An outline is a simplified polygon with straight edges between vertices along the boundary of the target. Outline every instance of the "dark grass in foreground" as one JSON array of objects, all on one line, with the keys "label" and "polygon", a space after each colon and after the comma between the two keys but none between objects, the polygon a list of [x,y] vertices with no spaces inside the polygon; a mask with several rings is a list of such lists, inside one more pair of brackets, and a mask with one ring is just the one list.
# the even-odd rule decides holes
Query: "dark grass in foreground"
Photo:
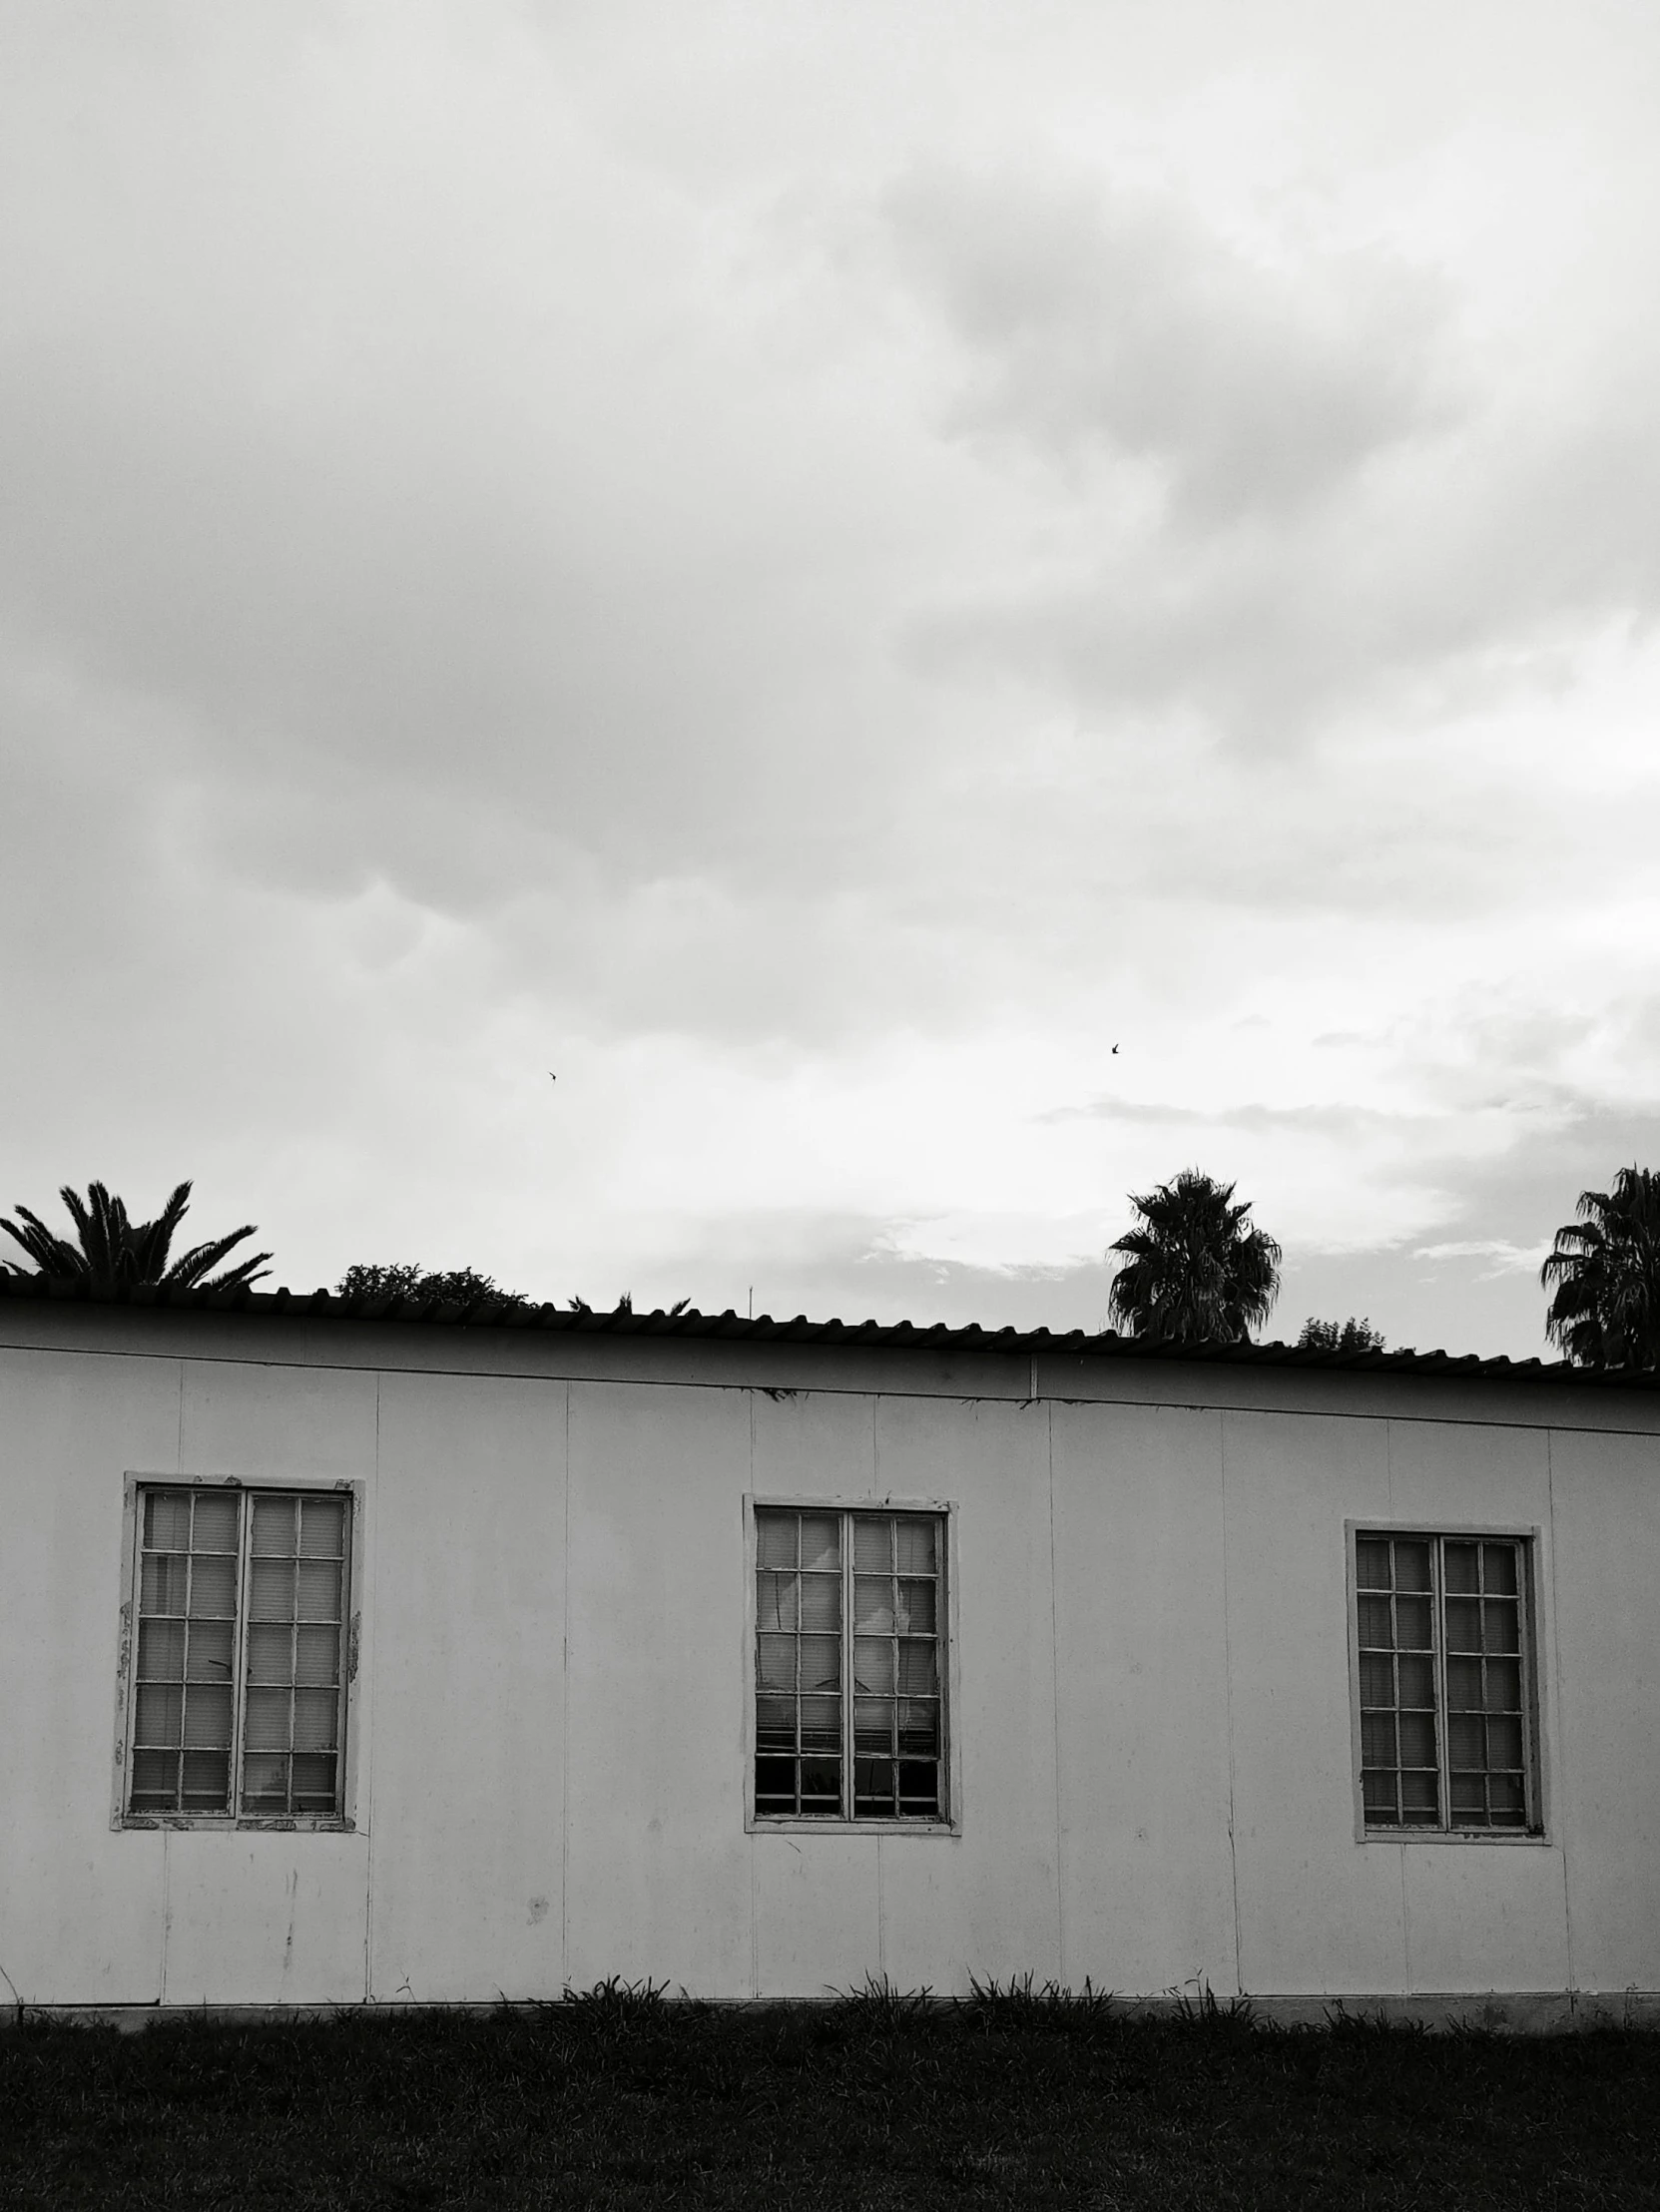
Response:
[{"label": "dark grass in foreground", "polygon": [[485,2015],[429,2012],[237,2027],[203,2021],[160,2024],[137,2035],[33,2022],[0,2034],[0,2203],[7,2207],[390,2206],[1028,2207],[1660,2207],[1660,2037],[1611,2030],[1555,2039],[1423,2034],[1357,2024],[1276,2032],[1209,2005],[1172,2020],[1127,2019],[1103,1998],[1068,1999],[1026,1983],[940,2010],[875,1987],[829,2007],[740,2012],[664,2002],[660,1991],[608,1985],[560,2005]]}]

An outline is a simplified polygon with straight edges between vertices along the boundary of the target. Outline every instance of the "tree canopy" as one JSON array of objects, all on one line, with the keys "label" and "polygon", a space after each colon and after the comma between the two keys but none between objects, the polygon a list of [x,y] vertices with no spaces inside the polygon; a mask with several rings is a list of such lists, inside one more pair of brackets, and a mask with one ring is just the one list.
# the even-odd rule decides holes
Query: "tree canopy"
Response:
[{"label": "tree canopy", "polygon": [[[193,1185],[189,1180],[177,1185],[159,1215],[149,1222],[133,1223],[124,1201],[97,1181],[90,1183],[85,1201],[71,1185],[62,1187],[59,1194],[74,1226],[74,1241],[54,1233],[31,1209],[18,1204],[15,1219],[0,1219],[0,1228],[30,1256],[34,1272],[56,1279],[77,1280],[102,1293],[152,1283],[219,1290],[248,1287],[269,1273],[270,1252],[260,1252],[217,1274],[213,1273],[238,1244],[258,1233],[252,1223],[194,1247],[177,1258],[170,1257],[173,1238],[188,1208]],[[8,1261],[11,1273],[32,1272]]]},{"label": "tree canopy", "polygon": [[1540,1283],[1552,1292],[1546,1318],[1547,1335],[1572,1363],[1590,1366],[1650,1367],[1660,1364],[1660,1174],[1634,1166],[1618,1170],[1610,1192],[1584,1191],[1579,1197],[1576,1222],[1560,1227],[1541,1269]]},{"label": "tree canopy", "polygon": [[1222,1185],[1198,1170],[1184,1170],[1172,1182],[1129,1201],[1141,1220],[1108,1249],[1121,1257],[1109,1297],[1109,1317],[1128,1334],[1154,1341],[1179,1343],[1242,1342],[1265,1320],[1279,1292],[1280,1244],[1248,1220],[1252,1202],[1234,1202],[1235,1184]]},{"label": "tree canopy", "polygon": [[1305,1321],[1296,1348],[1343,1353],[1354,1352],[1382,1351],[1385,1349],[1383,1333],[1372,1327],[1369,1319],[1351,1317],[1340,1323],[1311,1317]]},{"label": "tree canopy", "polygon": [[345,1298],[404,1298],[447,1305],[471,1306],[488,1300],[514,1310],[526,1310],[537,1303],[523,1294],[502,1288],[489,1276],[473,1269],[429,1270],[417,1263],[353,1264],[335,1286],[335,1295]]},{"label": "tree canopy", "polygon": [[[470,1268],[432,1271],[416,1263],[356,1264],[348,1268],[335,1287],[335,1295],[345,1298],[404,1298],[467,1307],[483,1302],[495,1303],[513,1311],[528,1311],[540,1303],[519,1292],[504,1290],[488,1275]],[[597,1310],[587,1301],[574,1296],[568,1303],[568,1311],[587,1314]],[[615,1309],[598,1310],[633,1313],[632,1294],[623,1293]],[[691,1302],[684,1298],[667,1310],[674,1316],[684,1312]]]}]

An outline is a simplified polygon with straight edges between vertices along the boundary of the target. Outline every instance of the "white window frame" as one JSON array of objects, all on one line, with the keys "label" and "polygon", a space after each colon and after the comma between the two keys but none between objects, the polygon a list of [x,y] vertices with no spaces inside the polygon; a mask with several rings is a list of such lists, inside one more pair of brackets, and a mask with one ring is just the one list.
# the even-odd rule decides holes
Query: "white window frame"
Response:
[{"label": "white window frame", "polygon": [[[1354,1837],[1361,1844],[1525,1848],[1553,1845],[1546,1732],[1547,1688],[1543,1664],[1543,1531],[1539,1525],[1373,1517],[1346,1519],[1347,1634],[1351,1716]],[[1364,1797],[1360,1643],[1358,1539],[1370,1535],[1400,1539],[1514,1542],[1520,1549],[1518,1620],[1524,1717],[1522,1729],[1532,1824],[1517,1829],[1451,1826],[1445,1720],[1444,1593],[1437,1578],[1433,1589],[1437,1743],[1440,1800],[1447,1825],[1372,1825],[1367,1822]]]},{"label": "white window frame", "polygon": [[[813,1494],[809,1496],[767,1492],[744,1495],[745,1606],[742,1651],[744,1792],[746,1833],[765,1835],[845,1837],[851,1835],[951,1838],[962,1834],[962,1790],[957,1718],[961,1710],[960,1639],[958,1628],[957,1508],[951,1501],[890,1496]],[[941,1682],[942,1814],[925,1819],[783,1815],[759,1815],[756,1811],[756,1728],[758,1509],[811,1513],[889,1513],[927,1515],[939,1520],[943,1545],[941,1564],[944,1586],[944,1663]]]},{"label": "white window frame", "polygon": [[[357,1685],[363,1586],[365,1484],[358,1481],[318,1481],[302,1475],[228,1477],[128,1470],[124,1482],[121,1595],[111,1827],[118,1831],[181,1829],[238,1832],[261,1831],[354,1833],[360,1735]],[[128,1811],[129,1770],[136,1706],[142,1547],[142,1498],[150,1490],[227,1490],[243,1495],[343,1496],[348,1503],[346,1572],[342,1606],[341,1696],[343,1733],[338,1810],[329,1814],[250,1814],[234,1810],[240,1790],[238,1740],[233,1739],[233,1809],[221,1814],[186,1811]],[[245,1622],[239,1599],[239,1649]]]}]

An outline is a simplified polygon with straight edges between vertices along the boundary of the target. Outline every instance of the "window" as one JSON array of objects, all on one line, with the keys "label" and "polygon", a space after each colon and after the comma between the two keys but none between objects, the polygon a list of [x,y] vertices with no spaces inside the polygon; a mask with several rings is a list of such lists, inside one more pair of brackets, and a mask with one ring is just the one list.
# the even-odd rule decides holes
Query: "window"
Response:
[{"label": "window", "polygon": [[756,1516],[755,1817],[848,1821],[944,1822],[948,1817],[944,1696],[944,1514],[757,1507]]},{"label": "window", "polygon": [[200,1820],[336,1819],[341,1815],[346,1676],[343,1630],[350,1521],[349,1498],[339,1490],[293,1493],[215,1486],[147,1487],[137,1497],[136,1658],[129,1710],[125,1813],[131,1818],[174,1816]]},{"label": "window", "polygon": [[1535,1696],[1528,1597],[1530,1548],[1527,1538],[1361,1532],[1356,1536],[1356,1612],[1363,1814],[1367,1831],[1528,1832],[1540,1827],[1535,1742]]}]

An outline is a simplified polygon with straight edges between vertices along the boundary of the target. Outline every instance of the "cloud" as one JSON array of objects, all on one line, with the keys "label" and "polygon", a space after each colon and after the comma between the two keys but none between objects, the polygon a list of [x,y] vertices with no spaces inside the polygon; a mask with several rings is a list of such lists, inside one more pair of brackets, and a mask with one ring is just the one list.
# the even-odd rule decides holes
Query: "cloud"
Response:
[{"label": "cloud", "polygon": [[1436,354],[1446,310],[1445,288],[1426,273],[1375,251],[1331,254],[1294,271],[1256,263],[1173,199],[1040,182],[1029,176],[931,173],[896,186],[886,205],[901,259],[918,290],[936,303],[970,363],[946,421],[955,434],[1012,438],[1072,470],[1094,454],[1154,465],[1173,525],[1187,534],[1278,520],[1338,491],[1381,452],[1449,427],[1456,417]]}]

